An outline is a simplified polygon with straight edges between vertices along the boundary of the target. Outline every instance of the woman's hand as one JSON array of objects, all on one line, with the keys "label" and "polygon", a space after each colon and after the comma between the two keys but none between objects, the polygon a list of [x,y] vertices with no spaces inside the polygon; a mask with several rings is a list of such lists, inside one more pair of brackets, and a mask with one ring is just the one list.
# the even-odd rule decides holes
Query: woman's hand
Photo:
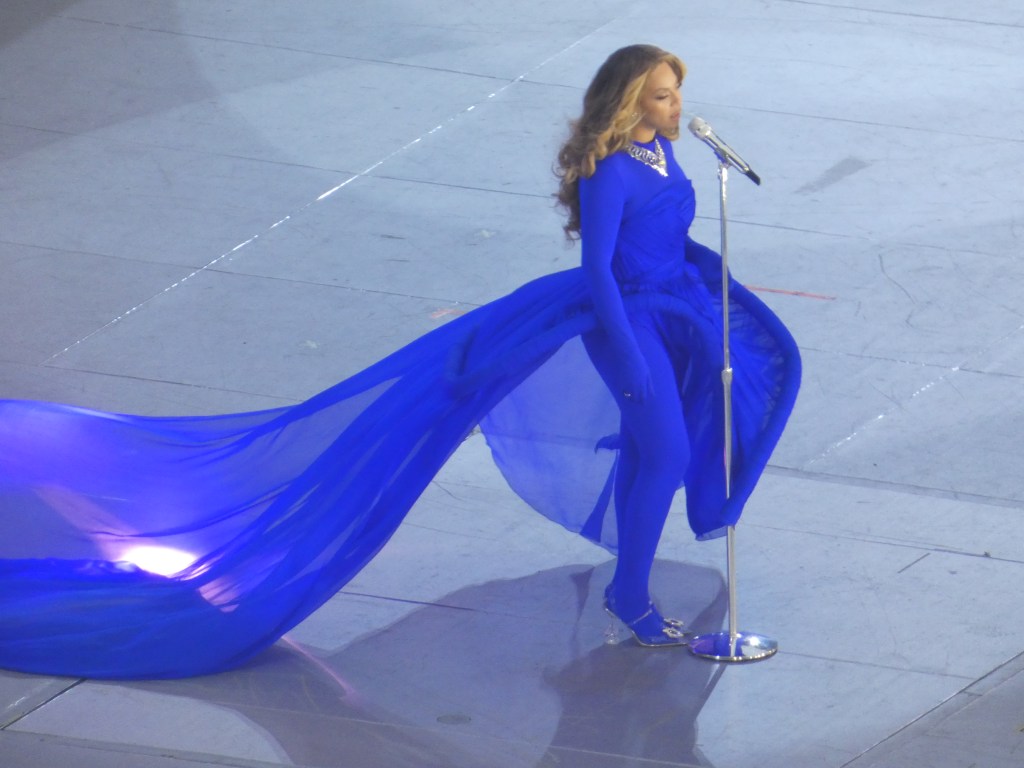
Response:
[{"label": "woman's hand", "polygon": [[634,350],[620,357],[621,361],[618,379],[621,394],[624,399],[634,402],[642,402],[653,393],[653,381],[649,367],[643,355],[638,350]]}]

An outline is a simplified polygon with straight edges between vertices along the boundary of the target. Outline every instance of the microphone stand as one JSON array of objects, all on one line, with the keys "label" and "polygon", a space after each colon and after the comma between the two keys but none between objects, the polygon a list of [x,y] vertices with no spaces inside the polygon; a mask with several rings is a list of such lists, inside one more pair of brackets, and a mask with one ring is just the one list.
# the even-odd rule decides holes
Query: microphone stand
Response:
[{"label": "microphone stand", "polygon": [[[763,660],[773,656],[778,650],[777,642],[762,635],[738,631],[735,562],[735,526],[729,525],[727,531],[728,611],[729,630],[699,635],[692,638],[689,644],[690,651],[698,657],[719,662],[743,662]],[[732,448],[733,436],[732,413],[732,372],[730,352],[729,289],[727,238],[726,191],[730,161],[725,155],[715,150],[719,161],[720,199],[720,218],[722,274],[723,358],[722,380],[724,397],[724,444],[725,498],[729,499],[731,492]]]}]

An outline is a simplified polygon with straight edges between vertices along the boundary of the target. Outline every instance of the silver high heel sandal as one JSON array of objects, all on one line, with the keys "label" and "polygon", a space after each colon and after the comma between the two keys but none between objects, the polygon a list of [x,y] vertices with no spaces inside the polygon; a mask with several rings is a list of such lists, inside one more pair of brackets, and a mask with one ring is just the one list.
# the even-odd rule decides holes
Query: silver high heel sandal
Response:
[{"label": "silver high heel sandal", "polygon": [[[623,624],[630,632],[638,644],[645,647],[675,647],[688,645],[692,634],[683,630],[683,622],[675,619],[667,619],[659,615],[653,603],[649,604],[647,610],[640,617],[628,622],[621,618],[614,610],[607,589],[604,601],[604,609],[610,616]],[[608,638],[616,637],[613,642],[617,642],[617,636],[614,632],[610,632]],[[651,616],[661,620],[650,621]]]}]

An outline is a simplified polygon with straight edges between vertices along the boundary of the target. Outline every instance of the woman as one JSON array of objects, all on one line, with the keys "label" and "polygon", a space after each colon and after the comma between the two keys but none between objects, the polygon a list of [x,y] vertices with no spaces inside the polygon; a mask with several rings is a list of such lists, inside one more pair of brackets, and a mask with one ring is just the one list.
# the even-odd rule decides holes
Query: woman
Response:
[{"label": "woman", "polygon": [[583,267],[543,277],[422,337],[354,376],[296,406],[260,412],[196,418],[145,418],[102,413],[49,403],[0,401],[0,666],[25,671],[90,677],[171,677],[208,673],[238,665],[271,644],[335,593],[379,551],[444,462],[479,422],[498,465],[515,491],[540,512],[621,555],[605,604],[647,645],[682,643],[677,622],[663,619],[650,603],[646,583],[672,494],[685,479],[690,524],[700,538],[711,538],[736,521],[782,429],[796,393],[799,363],[794,343],[777,319],[751,294],[732,284],[735,452],[732,495],[725,499],[722,454],[720,259],[685,235],[693,214],[693,190],[675,163],[668,140],[678,132],[681,61],[651,46],[631,46],[610,56],[586,94],[584,114],[560,155],[562,200],[571,212],[566,231],[583,235]]},{"label": "woman", "polygon": [[[678,622],[664,620],[649,598],[648,581],[657,545],[675,490],[682,484],[689,459],[689,443],[679,395],[678,375],[685,375],[685,359],[667,349],[656,313],[642,312],[628,318],[620,292],[620,280],[627,285],[660,264],[645,251],[628,247],[628,222],[650,200],[672,186],[686,188],[686,179],[671,158],[671,140],[678,138],[682,104],[680,90],[686,69],[680,59],[651,46],[630,46],[615,52],[598,72],[584,98],[584,113],[559,156],[563,182],[558,197],[570,212],[567,234],[583,232],[582,263],[601,327],[583,337],[589,355],[621,410],[620,457],[615,479],[619,553],[614,577],[606,593],[605,609],[622,620],[643,645],[673,645],[687,642]],[[664,236],[669,262],[678,261],[677,211],[669,208]],[[643,227],[661,222],[645,217]],[[623,227],[623,248],[616,248]]]},{"label": "woman", "polygon": [[[687,642],[678,622],[663,619],[649,598],[648,582],[657,544],[675,491],[682,484],[691,461],[687,422],[701,417],[684,413],[679,392],[685,388],[691,355],[708,355],[708,337],[695,346],[693,329],[680,330],[666,314],[641,308],[628,315],[622,297],[665,292],[686,298],[706,323],[716,325],[720,312],[720,261],[685,237],[695,211],[692,186],[674,160],[670,142],[678,137],[682,104],[680,92],[686,66],[676,57],[653,46],[638,45],[616,50],[599,70],[584,97],[584,113],[559,155],[562,180],[559,199],[569,211],[568,234],[582,233],[582,265],[601,325],[584,336],[587,351],[621,411],[619,460],[614,483],[619,550],[616,571],[606,594],[606,609],[625,623],[642,645],[673,645]],[[719,481],[715,474],[693,473],[693,485]],[[791,352],[789,377],[795,376],[796,354]],[[703,267],[707,283],[697,273]],[[778,326],[772,332],[786,338]]]}]

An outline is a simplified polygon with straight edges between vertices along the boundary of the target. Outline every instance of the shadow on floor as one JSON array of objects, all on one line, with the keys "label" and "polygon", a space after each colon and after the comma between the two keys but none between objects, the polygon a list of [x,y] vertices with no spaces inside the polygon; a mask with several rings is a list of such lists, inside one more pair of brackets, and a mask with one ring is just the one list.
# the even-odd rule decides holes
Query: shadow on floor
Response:
[{"label": "shadow on floor", "polygon": [[[465,588],[414,610],[390,626],[363,636],[335,652],[325,654],[284,641],[241,670],[193,680],[135,683],[129,686],[232,708],[260,727],[288,761],[305,766],[338,765],[355,766],[605,766],[634,764],[638,758],[676,766],[710,766],[697,746],[697,719],[725,668],[692,657],[685,649],[643,649],[630,638],[610,645],[600,598],[612,564],[567,566],[512,580],[500,580]],[[657,566],[659,604],[700,632],[721,628],[727,605],[724,583],[717,570],[661,561]]]}]

